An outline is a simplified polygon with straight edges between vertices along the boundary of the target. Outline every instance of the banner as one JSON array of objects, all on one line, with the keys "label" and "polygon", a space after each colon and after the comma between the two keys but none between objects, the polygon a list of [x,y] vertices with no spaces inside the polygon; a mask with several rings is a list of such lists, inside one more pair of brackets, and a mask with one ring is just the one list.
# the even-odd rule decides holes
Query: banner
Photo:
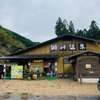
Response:
[{"label": "banner", "polygon": [[15,65],[11,66],[11,78],[23,78],[23,66],[21,65]]}]

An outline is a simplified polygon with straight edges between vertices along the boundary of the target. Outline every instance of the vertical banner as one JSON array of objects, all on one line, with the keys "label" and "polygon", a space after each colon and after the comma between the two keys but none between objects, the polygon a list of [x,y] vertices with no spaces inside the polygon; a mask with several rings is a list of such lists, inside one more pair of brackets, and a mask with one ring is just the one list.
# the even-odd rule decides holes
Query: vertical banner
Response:
[{"label": "vertical banner", "polygon": [[16,79],[20,78],[23,78],[23,66],[21,65],[14,65],[12,66],[11,67],[11,78],[18,78]]}]

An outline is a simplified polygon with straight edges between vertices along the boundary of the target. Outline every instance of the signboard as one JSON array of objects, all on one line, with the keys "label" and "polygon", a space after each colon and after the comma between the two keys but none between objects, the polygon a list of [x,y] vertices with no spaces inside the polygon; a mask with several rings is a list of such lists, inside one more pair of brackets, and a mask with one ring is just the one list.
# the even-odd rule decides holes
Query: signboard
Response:
[{"label": "signboard", "polygon": [[21,65],[15,65],[11,66],[11,78],[23,78],[23,66]]},{"label": "signboard", "polygon": [[[71,51],[75,51],[77,47],[78,50],[86,50],[86,43],[84,42],[80,43],[77,43],[79,44],[73,43],[68,44],[68,50]],[[57,51],[59,46],[59,50],[62,51],[66,51],[67,49],[67,45],[65,44],[56,45],[58,44],[51,44],[50,47],[50,51]]]},{"label": "signboard", "polygon": [[68,47],[64,44],[61,44],[60,47],[60,51],[65,51],[67,48]]},{"label": "signboard", "polygon": [[51,51],[57,51],[57,45],[54,44],[50,46]]},{"label": "signboard", "polygon": [[91,68],[91,64],[86,64],[86,68]]},{"label": "signboard", "polygon": [[86,50],[86,44],[84,43],[79,43],[78,45],[78,49],[81,50]]},{"label": "signboard", "polygon": [[34,63],[42,63],[44,61],[42,60],[33,60]]},{"label": "signboard", "polygon": [[90,74],[91,72],[91,74],[95,72],[91,71],[89,71]]},{"label": "signboard", "polygon": [[68,46],[69,50],[73,51],[76,50],[76,44],[69,44]]}]

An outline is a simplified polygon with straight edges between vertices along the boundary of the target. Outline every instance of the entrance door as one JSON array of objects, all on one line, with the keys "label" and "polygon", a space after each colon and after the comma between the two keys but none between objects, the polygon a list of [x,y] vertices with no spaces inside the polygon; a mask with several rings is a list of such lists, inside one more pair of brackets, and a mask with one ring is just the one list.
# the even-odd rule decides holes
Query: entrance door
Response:
[{"label": "entrance door", "polygon": [[44,61],[44,69],[45,75],[49,76],[53,76],[54,74],[54,61]]}]

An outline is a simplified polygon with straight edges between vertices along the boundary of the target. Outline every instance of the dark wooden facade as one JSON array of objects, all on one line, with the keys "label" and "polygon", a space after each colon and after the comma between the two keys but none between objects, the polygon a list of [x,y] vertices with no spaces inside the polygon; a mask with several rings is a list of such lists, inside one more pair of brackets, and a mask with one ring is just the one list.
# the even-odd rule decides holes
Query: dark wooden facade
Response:
[{"label": "dark wooden facade", "polygon": [[82,56],[84,57],[79,57],[77,60],[77,65],[76,65],[78,68],[78,77],[79,77],[81,73],[82,75],[82,77],[98,77],[100,74],[100,61],[98,57],[94,56]]},{"label": "dark wooden facade", "polygon": [[78,79],[79,78],[91,78],[89,79],[94,78],[98,78],[100,74],[100,54],[96,52],[91,51],[87,51],[74,55],[70,56],[69,59],[72,60],[73,59],[74,64],[73,67],[75,67],[74,71],[75,69],[75,73],[74,73],[76,78]]}]

